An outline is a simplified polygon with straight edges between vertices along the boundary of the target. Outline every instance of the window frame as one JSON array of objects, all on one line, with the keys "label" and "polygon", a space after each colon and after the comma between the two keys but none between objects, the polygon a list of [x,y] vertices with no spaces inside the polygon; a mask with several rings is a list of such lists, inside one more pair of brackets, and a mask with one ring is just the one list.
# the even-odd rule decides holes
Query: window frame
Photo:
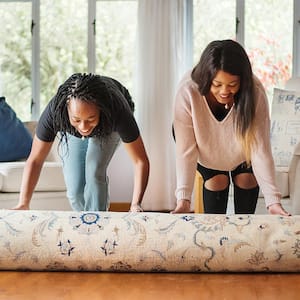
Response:
[{"label": "window frame", "polygon": [[296,0],[294,0],[294,6],[293,13],[294,17],[293,26],[293,44],[292,63],[292,77],[300,77],[300,2]]}]

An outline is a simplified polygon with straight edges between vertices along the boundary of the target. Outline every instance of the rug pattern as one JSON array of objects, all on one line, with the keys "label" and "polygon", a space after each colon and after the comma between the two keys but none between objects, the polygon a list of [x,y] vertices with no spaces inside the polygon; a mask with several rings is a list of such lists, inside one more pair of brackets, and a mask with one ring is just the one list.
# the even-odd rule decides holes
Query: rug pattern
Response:
[{"label": "rug pattern", "polygon": [[147,213],[46,211],[23,211],[1,210],[0,215],[0,270],[75,271],[99,271],[134,272],[300,272],[300,216],[287,217],[267,215],[226,215]]}]

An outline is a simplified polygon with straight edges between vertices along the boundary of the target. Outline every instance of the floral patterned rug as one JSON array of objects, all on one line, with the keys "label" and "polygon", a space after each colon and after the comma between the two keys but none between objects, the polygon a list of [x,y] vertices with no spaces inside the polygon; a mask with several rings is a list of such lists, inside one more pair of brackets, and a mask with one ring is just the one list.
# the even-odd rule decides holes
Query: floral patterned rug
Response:
[{"label": "floral patterned rug", "polygon": [[155,213],[87,212],[57,211],[22,211],[0,210],[0,270],[79,271],[140,272],[300,272],[300,216],[287,217],[267,215],[227,215]]}]

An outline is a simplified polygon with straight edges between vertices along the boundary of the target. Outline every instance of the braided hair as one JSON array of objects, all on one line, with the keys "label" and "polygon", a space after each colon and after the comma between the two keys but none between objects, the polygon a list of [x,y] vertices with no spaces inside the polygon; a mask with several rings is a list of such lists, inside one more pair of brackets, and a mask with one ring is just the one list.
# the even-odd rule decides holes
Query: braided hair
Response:
[{"label": "braided hair", "polygon": [[[53,126],[54,130],[61,133],[61,141],[63,139],[67,140],[67,132],[75,135],[76,129],[70,124],[67,106],[68,100],[72,99],[94,104],[101,112],[101,117],[98,124],[94,130],[93,135],[104,138],[111,134],[114,128],[114,125],[119,115],[119,113],[125,109],[133,111],[133,103],[128,92],[121,84],[114,80],[103,80],[106,78],[99,75],[82,73],[75,73],[68,78],[59,88],[55,96],[54,95]],[[127,101],[123,101],[125,96]]]}]

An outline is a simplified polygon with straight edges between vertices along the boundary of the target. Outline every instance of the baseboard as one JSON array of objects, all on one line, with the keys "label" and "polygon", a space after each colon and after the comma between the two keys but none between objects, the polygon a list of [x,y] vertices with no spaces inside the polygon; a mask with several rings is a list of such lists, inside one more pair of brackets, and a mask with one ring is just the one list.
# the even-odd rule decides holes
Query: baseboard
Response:
[{"label": "baseboard", "polygon": [[124,212],[129,211],[130,207],[130,203],[126,202],[113,202],[109,204],[111,205],[110,206],[109,211]]},{"label": "baseboard", "polygon": [[[110,203],[110,206],[109,211],[120,212],[128,212],[130,208],[130,203],[126,202],[112,202],[114,203]],[[170,210],[163,210],[149,211],[149,210],[146,212],[151,212],[170,213]]]}]

